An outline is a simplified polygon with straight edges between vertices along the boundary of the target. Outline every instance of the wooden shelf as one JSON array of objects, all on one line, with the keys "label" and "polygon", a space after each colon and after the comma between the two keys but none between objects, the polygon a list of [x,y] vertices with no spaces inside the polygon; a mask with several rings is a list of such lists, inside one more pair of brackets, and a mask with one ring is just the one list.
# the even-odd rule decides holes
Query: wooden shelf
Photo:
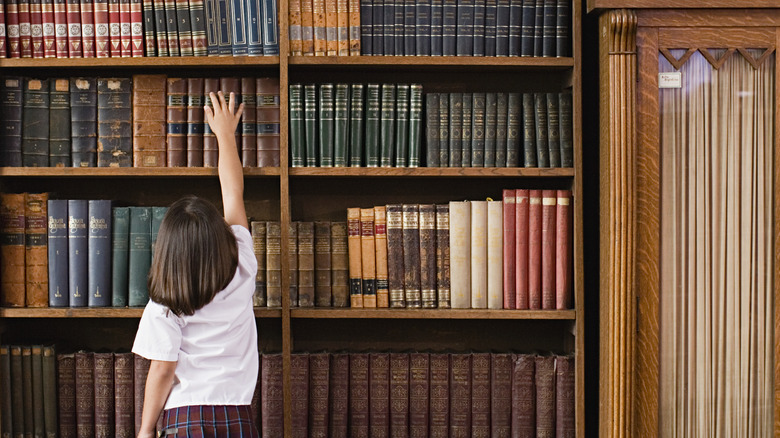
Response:
[{"label": "wooden shelf", "polygon": [[[0,318],[141,318],[144,309],[143,307],[135,308],[112,308],[107,308],[0,308]],[[255,308],[254,313],[257,318],[281,318],[281,309],[277,308]]]},{"label": "wooden shelf", "polygon": [[[146,168],[126,167],[122,168],[110,167],[89,167],[85,168],[67,167],[0,167],[0,176],[7,177],[202,177],[215,177],[219,174],[216,167],[182,167],[172,168],[168,167]],[[244,176],[278,176],[281,172],[280,167],[264,167],[260,168],[244,168]]]},{"label": "wooden shelf", "polygon": [[551,69],[568,69],[574,66],[574,58],[532,57],[465,57],[451,56],[445,57],[423,56],[328,56],[324,57],[304,56],[292,56],[288,58],[288,63],[293,66],[309,66],[342,68],[346,66],[355,67],[369,67],[406,66],[429,69],[436,69],[444,67],[454,67],[467,69],[488,67],[517,69],[517,68],[550,70]]},{"label": "wooden shelf", "polygon": [[291,318],[340,319],[346,318],[363,319],[506,319],[529,320],[575,320],[576,312],[572,310],[498,310],[476,309],[359,309],[345,308],[339,309],[327,308],[299,309],[291,309]]},{"label": "wooden shelf", "polygon": [[122,58],[14,58],[0,59],[0,68],[67,68],[102,67],[106,68],[115,67],[126,69],[143,69],[151,67],[189,68],[193,67],[212,68],[217,68],[229,66],[279,66],[279,56],[264,56],[262,57],[144,57]]},{"label": "wooden shelf", "polygon": [[380,167],[364,168],[353,167],[331,168],[309,167],[305,168],[289,168],[289,175],[297,177],[574,177],[574,168],[428,168],[424,167],[412,168],[386,168]]}]

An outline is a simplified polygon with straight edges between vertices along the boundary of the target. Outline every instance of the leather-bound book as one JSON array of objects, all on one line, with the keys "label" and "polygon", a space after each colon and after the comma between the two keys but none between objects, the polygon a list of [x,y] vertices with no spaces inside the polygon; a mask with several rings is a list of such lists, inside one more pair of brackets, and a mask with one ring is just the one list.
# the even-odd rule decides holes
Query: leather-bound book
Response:
[{"label": "leather-bound book", "polygon": [[115,307],[123,307],[128,305],[128,279],[129,257],[130,221],[130,211],[129,207],[115,207],[112,209],[111,236],[111,305]]},{"label": "leather-bound book", "polygon": [[[149,57],[153,57],[157,56],[155,32],[155,22],[153,1],[147,1],[142,4],[144,43],[145,56]],[[122,48],[121,31],[121,5],[120,0],[109,0],[109,19],[111,23],[110,38],[110,53],[111,57],[120,57]]]},{"label": "leather-bound book", "polygon": [[281,224],[277,221],[268,221],[266,225],[267,229],[266,248],[266,260],[267,284],[266,288],[267,294],[267,307],[281,307],[282,303],[281,296]]},{"label": "leather-bound book", "polygon": [[261,380],[261,428],[262,438],[277,438],[283,435],[283,412],[284,408],[283,401],[282,360],[282,354],[264,354],[262,357]]},{"label": "leather-bound book", "polygon": [[49,83],[47,79],[37,79],[27,78],[24,82],[22,122],[22,153],[23,165],[27,167],[47,167],[49,162]]},{"label": "leather-bound book", "polygon": [[522,98],[520,93],[508,93],[507,104],[507,136],[506,140],[507,156],[507,167],[517,167],[521,165],[521,161],[522,153],[520,144],[522,133],[521,129],[522,123],[521,102]]},{"label": "leather-bound book", "polygon": [[67,0],[67,12],[68,34],[67,38],[68,42],[68,58],[80,58],[83,56],[82,37],[80,9],[80,4],[79,0]]},{"label": "leather-bound book", "polygon": [[387,225],[386,206],[374,206],[374,230],[376,261],[376,293],[377,307],[386,309],[389,305],[388,265],[388,250]]},{"label": "leather-bound book", "polygon": [[[224,94],[226,103],[230,104],[230,95],[232,92],[235,100],[235,108],[238,108],[241,102],[241,88],[240,79],[237,77],[220,77],[219,82],[220,89]],[[242,122],[239,121],[234,134],[236,145],[239,149],[242,142],[241,136],[242,128]],[[233,0],[228,0],[229,2]]]},{"label": "leather-bound book", "polygon": [[135,436],[134,431],[134,397],[133,378],[134,356],[132,352],[114,353],[114,429],[116,438],[131,438]]},{"label": "leather-bound book", "polygon": [[536,147],[536,136],[534,102],[534,94],[527,92],[522,94],[522,123],[523,141],[524,167],[538,167],[538,163]]},{"label": "leather-bound book", "polygon": [[70,78],[71,131],[72,167],[96,167],[97,140],[97,78]]},{"label": "leather-bound book", "polygon": [[298,306],[303,307],[313,307],[315,304],[315,227],[314,222],[303,221],[298,223],[297,263],[298,271]]},{"label": "leather-bound book", "polygon": [[23,345],[21,348],[21,356],[22,370],[21,374],[23,401],[22,405],[23,409],[23,429],[26,438],[34,435],[35,422],[34,421],[33,379],[32,362],[32,349],[30,345]]},{"label": "leather-bound book", "polygon": [[[419,242],[420,278],[421,302],[423,308],[437,308],[437,298],[436,279],[437,275],[436,258],[436,220],[435,205],[431,204],[419,204]],[[405,271],[408,279],[409,271],[405,267]],[[407,249],[405,246],[404,253],[406,259]],[[404,240],[406,243],[406,234]],[[406,305],[409,306],[409,300]]]},{"label": "leather-bound book", "polygon": [[557,192],[554,190],[542,190],[542,222],[541,226],[542,248],[542,261],[541,265],[542,287],[542,309],[556,309],[556,289],[555,285],[556,267],[556,214]]},{"label": "leather-bound book", "polygon": [[497,113],[497,93],[485,93],[484,132],[484,167],[496,167],[496,157],[497,159],[496,148]]},{"label": "leather-bound book", "polygon": [[390,396],[389,392],[390,374],[390,353],[369,353],[369,413],[370,436],[373,438],[385,438],[389,437],[390,407]]},{"label": "leather-bound book", "polygon": [[467,353],[452,353],[450,359],[450,438],[469,438],[471,435],[472,413],[472,389],[471,385],[472,373],[471,354]]},{"label": "leather-bound book", "polygon": [[547,111],[547,93],[533,92],[535,130],[536,136],[536,151],[538,167],[550,167],[550,161],[548,141],[549,137]]},{"label": "leather-bound book", "polygon": [[58,436],[62,438],[73,438],[77,436],[76,423],[76,399],[75,358],[74,354],[57,354],[57,404],[59,413],[58,418],[59,422],[58,426],[59,434]]},{"label": "leather-bound book", "polygon": [[83,351],[75,352],[75,389],[76,405],[75,403],[77,433],[79,437],[95,436],[95,386],[94,363],[94,353]]},{"label": "leather-bound book", "polygon": [[[0,413],[2,420],[0,427],[0,431],[4,437],[13,437],[13,418],[12,395],[12,383],[13,379],[11,373],[11,353],[9,345],[0,345]],[[56,407],[56,399],[54,401]]]},{"label": "leather-bound book", "polygon": [[68,222],[69,232],[68,236],[69,264],[69,301],[70,307],[86,307],[88,304],[88,230],[87,226],[88,222],[88,200],[71,200],[68,200]]},{"label": "leather-bound book", "polygon": [[503,202],[503,304],[503,308],[508,309],[515,309],[516,303],[516,224],[516,190],[512,189],[504,189],[502,194]]},{"label": "leather-bound book", "polygon": [[430,353],[430,438],[448,438],[450,432],[449,428],[450,422],[450,355],[445,353]]},{"label": "leather-bound book", "polygon": [[110,200],[88,200],[88,207],[89,220],[88,225],[88,306],[93,307],[107,307],[112,305],[112,283],[111,266],[112,242],[111,238],[112,222],[112,209]]},{"label": "leather-bound book", "polygon": [[[218,145],[216,136],[204,118],[203,149],[203,167],[217,167],[218,161]],[[204,81],[204,105],[214,106],[211,101],[210,93],[217,93],[220,88],[220,80],[217,78],[206,78]]]},{"label": "leather-bound book", "polygon": [[[241,160],[243,167],[257,167],[257,110],[256,78],[252,77],[241,77],[241,101],[244,105],[244,112],[242,116],[241,129],[241,142],[239,146],[241,151]],[[250,26],[255,25],[250,22]]]},{"label": "leather-bound book", "polygon": [[542,255],[543,251],[542,246],[542,223],[543,217],[542,194],[542,190],[529,190],[528,248],[529,252],[528,259],[528,283],[529,309],[542,309]]},{"label": "leather-bound book", "polygon": [[108,0],[94,0],[94,18],[95,42],[96,58],[107,58],[110,54],[110,35],[109,30],[110,26],[109,11],[109,4]]},{"label": "leather-bound book", "polygon": [[315,305],[318,307],[330,307],[332,303],[331,268],[332,263],[331,254],[331,225],[329,221],[314,221],[314,256],[315,278]]},{"label": "leather-bound book", "polygon": [[461,128],[461,167],[471,167],[472,147],[472,134],[471,130],[473,121],[473,93],[462,93],[462,115],[461,119],[462,123]]},{"label": "leather-bound book", "polygon": [[571,207],[571,190],[557,190],[556,216],[555,267],[555,309],[567,309],[572,308],[572,261],[573,255],[571,227],[572,222]]},{"label": "leather-bound book", "polygon": [[[333,163],[334,167],[343,167],[348,166],[349,154],[348,143],[349,109],[349,84],[343,83],[337,83],[335,86],[334,109],[333,116],[333,139],[334,143],[333,156]],[[339,2],[346,2],[346,0],[339,0]]]},{"label": "leather-bound book", "polygon": [[491,436],[491,397],[492,397],[490,381],[491,377],[491,357],[490,353],[472,353],[471,358],[472,362],[471,385],[472,392],[471,405],[471,437],[476,438],[487,438]]},{"label": "leather-bound book", "polygon": [[349,307],[349,286],[347,228],[346,222],[331,222],[331,268],[332,296],[332,303],[333,307]]},{"label": "leather-bound book", "polygon": [[449,236],[450,247],[451,299],[451,308],[471,308],[471,271],[470,267],[471,255],[471,203],[467,201],[450,201],[449,206],[450,229]]},{"label": "leather-bound book", "polygon": [[[57,56],[56,51],[55,25],[54,12],[54,0],[44,0],[42,3],[43,46],[44,56],[46,58],[53,58]],[[4,51],[5,47],[0,43],[0,51]],[[3,37],[3,43],[5,42]]]},{"label": "leather-bound book", "polygon": [[82,42],[83,56],[85,58],[95,58],[95,37],[94,0],[80,0],[81,38]]},{"label": "leather-bound book", "polygon": [[409,389],[410,357],[408,353],[390,353],[390,436],[400,438],[409,437],[409,404],[410,394]]},{"label": "leather-bound book", "polygon": [[134,167],[166,167],[166,75],[134,75],[132,79],[133,87],[133,159]]},{"label": "leather-bound book", "polygon": [[306,163],[304,140],[303,93],[303,88],[302,84],[289,84],[289,96],[288,100],[289,112],[289,135],[290,167],[304,167]]},{"label": "leather-bound book", "polygon": [[491,200],[487,202],[487,309],[501,309],[503,305],[503,202]]},{"label": "leather-bound book", "polygon": [[331,0],[324,0],[325,10],[325,48],[325,56],[338,56],[338,14],[337,1]]},{"label": "leather-bound book", "polygon": [[[379,142],[380,134],[381,108],[381,95],[380,84],[372,83],[366,84],[365,129],[365,165],[368,167],[378,167],[379,163]],[[382,10],[382,7],[374,7],[374,10]]]},{"label": "leather-bound book", "polygon": [[330,355],[329,387],[328,408],[328,428],[330,438],[348,438],[349,414],[350,354],[346,353],[335,353]]},{"label": "leather-bound book", "polygon": [[288,2],[288,20],[289,42],[289,48],[291,56],[302,56],[303,54],[302,28],[301,23],[302,16],[301,15],[301,0],[293,0]]},{"label": "leather-bound book", "polygon": [[440,167],[439,156],[439,121],[440,117],[439,110],[439,105],[440,93],[426,93],[425,97],[426,117],[425,132],[426,152],[425,156],[426,162],[426,167]]},{"label": "leather-bound book", "polygon": [[529,282],[529,247],[528,243],[529,235],[529,189],[516,189],[515,206],[515,228],[516,246],[514,255],[516,264],[515,287],[515,309],[529,309],[529,296],[528,292]]},{"label": "leather-bound book", "polygon": [[30,350],[31,373],[30,375],[32,386],[32,400],[33,410],[32,414],[33,424],[33,437],[39,437],[43,438],[45,435],[45,420],[43,388],[42,345],[31,345]]},{"label": "leather-bound book", "polygon": [[360,12],[361,2],[358,0],[350,0],[346,2],[347,8],[347,26],[348,48],[348,52],[343,55],[359,56],[361,53],[361,10]]},{"label": "leather-bound book", "polygon": [[3,22],[6,28],[6,32],[7,36],[0,38],[0,49],[4,55],[7,49],[7,58],[21,58],[19,26],[18,4],[15,0],[11,0],[4,3],[3,18]]},{"label": "leather-bound book", "polygon": [[25,419],[24,398],[25,392],[23,380],[23,371],[22,346],[10,346],[11,390],[11,403],[12,415],[11,419],[14,438],[24,438],[25,424]]},{"label": "leather-bound book", "polygon": [[19,77],[4,77],[0,82],[0,128],[0,142],[3,146],[0,150],[0,166],[7,167],[18,167],[22,166],[22,121],[23,79]]},{"label": "leather-bound book", "polygon": [[327,36],[326,19],[325,0],[312,0],[313,26],[314,56],[325,56],[327,52]]},{"label": "leather-bound book", "polygon": [[[300,12],[301,42],[301,51],[297,55],[310,56],[314,56],[314,38],[313,15],[313,0],[300,0]],[[290,18],[290,24],[295,23],[294,18]],[[290,6],[290,11],[294,11],[292,2]],[[295,45],[291,45],[291,49],[295,50],[297,48]],[[291,43],[294,41],[291,38]]]},{"label": "leather-bound book", "polygon": [[348,246],[349,258],[349,279],[350,307],[359,308],[363,308],[362,281],[362,264],[361,239],[360,208],[347,208],[347,215]]},{"label": "leather-bound book", "polygon": [[256,84],[257,100],[256,119],[257,127],[256,131],[257,135],[257,166],[262,167],[278,167],[280,164],[280,85],[279,78],[268,77],[266,78],[257,78]]},{"label": "leather-bound book", "polygon": [[488,229],[487,226],[487,201],[471,201],[471,246],[470,250],[471,256],[470,260],[471,274],[471,308],[487,308],[487,292],[488,276],[487,267],[488,263],[487,244]]},{"label": "leather-bound book", "polygon": [[71,127],[69,79],[56,79],[52,78],[49,83],[49,166],[54,167],[70,167],[71,163]]},{"label": "leather-bound book", "polygon": [[318,89],[318,116],[317,125],[319,164],[320,167],[333,167],[334,161],[334,146],[335,142],[334,133],[334,85],[330,83],[319,84]]},{"label": "leather-bound book", "polygon": [[186,152],[187,112],[186,108],[187,90],[187,80],[184,78],[167,78],[166,122],[167,155],[167,167],[184,167],[187,163]]},{"label": "leather-bound book", "polygon": [[555,356],[540,356],[535,357],[535,379],[536,401],[536,430],[537,436],[554,436],[555,432],[556,415],[556,387]]},{"label": "leather-bound book", "polygon": [[26,282],[25,269],[25,193],[18,194],[2,193],[0,197],[0,233],[3,238],[0,248],[0,262],[3,266],[0,270],[0,293],[2,293],[2,307],[25,307],[25,286]]},{"label": "leather-bound book", "polygon": [[448,115],[449,123],[448,131],[449,133],[449,167],[461,167],[463,155],[462,133],[463,125],[463,93],[453,93],[446,94],[449,96],[449,117]]},{"label": "leather-bound book", "polygon": [[58,421],[57,394],[56,353],[53,345],[44,345],[42,348],[42,373],[44,421],[45,431],[45,436],[53,438],[57,437],[58,431]]},{"label": "leather-bound book", "polygon": [[429,411],[430,393],[430,357],[429,353],[415,352],[409,353],[409,438],[419,438],[428,437],[428,431],[430,419]]},{"label": "leather-bound book", "polygon": [[369,308],[373,308],[377,307],[376,300],[376,269],[374,227],[374,208],[361,209],[361,229],[362,281],[363,307]]},{"label": "leather-bound book", "polygon": [[575,361],[573,356],[555,356],[555,400],[556,404],[555,413],[555,438],[572,438],[576,436],[575,415]]},{"label": "leather-bound book", "polygon": [[298,254],[298,236],[299,222],[290,222],[288,228],[288,243],[287,247],[289,288],[289,303],[290,307],[297,307],[299,304],[299,277]]},{"label": "leather-bound book", "polygon": [[511,429],[514,437],[523,438],[532,438],[536,437],[536,408],[537,400],[535,382],[535,355],[530,355],[520,354],[518,355],[512,355],[513,366],[512,373],[512,405],[511,416],[512,420]]},{"label": "leather-bound book", "polygon": [[486,133],[487,111],[486,107],[487,103],[487,93],[472,93],[472,117],[471,136],[472,140],[471,145],[471,167],[484,167],[486,164]]},{"label": "leather-bound book", "polygon": [[379,137],[380,139],[379,148],[380,167],[392,167],[394,164],[394,154],[396,141],[395,137],[396,115],[396,84],[383,83],[381,87],[381,108],[379,130]]},{"label": "leather-bound book", "polygon": [[204,78],[187,78],[187,129],[186,133],[187,167],[203,167],[203,147],[204,122]]},{"label": "leather-bound book", "polygon": [[[131,45],[132,41],[131,18],[131,0],[120,0],[120,57],[132,57]],[[162,46],[158,40],[157,56],[168,56],[167,45],[167,39],[165,36],[165,11],[162,5],[163,1],[160,0],[156,6],[159,10],[154,18],[157,24],[154,28],[156,32],[162,32],[162,40],[165,40]]]},{"label": "leather-bound book", "polygon": [[550,167],[561,167],[561,159],[560,126],[559,93],[547,93],[547,110],[548,132],[548,143]]},{"label": "leather-bound book", "polygon": [[133,413],[135,434],[139,434],[141,425],[143,406],[144,401],[146,380],[151,362],[150,360],[134,354],[133,357],[133,373],[134,377],[133,388]]},{"label": "leather-bound book", "polygon": [[316,437],[324,437],[328,436],[329,421],[329,389],[330,355],[327,353],[313,353],[308,354],[309,360],[309,387],[308,426],[309,436]]},{"label": "leather-bound book", "polygon": [[395,133],[394,156],[393,165],[396,167],[409,167],[409,147],[410,103],[410,85],[406,84],[398,84],[396,87],[396,100],[395,105],[396,109],[395,118]]},{"label": "leather-bound book", "polygon": [[174,0],[176,13],[178,38],[180,53],[181,56],[194,56],[193,45],[193,39],[192,24],[190,21],[190,11],[189,2],[181,0]]},{"label": "leather-bound book", "polygon": [[386,229],[387,239],[387,266],[389,298],[389,307],[394,308],[402,308],[406,307],[405,289],[404,282],[404,260],[403,229],[403,206],[400,204],[390,204],[386,206],[386,217],[387,225]]},{"label": "leather-bound book", "polygon": [[48,307],[48,260],[47,237],[47,209],[48,193],[25,193],[25,205],[24,209],[25,223],[25,268],[26,286],[25,303],[27,307]]},{"label": "leather-bound book", "polygon": [[563,92],[558,94],[559,104],[559,118],[560,132],[559,137],[561,152],[561,167],[573,167],[573,134],[572,93]]},{"label": "leather-bound book", "polygon": [[309,353],[295,353],[291,355],[290,364],[290,388],[292,417],[291,421],[292,425],[291,434],[292,438],[306,438],[310,435],[308,434],[309,400]]},{"label": "leather-bound book", "polygon": [[450,227],[449,218],[449,204],[436,204],[436,272],[437,304],[438,308],[451,308],[450,287],[450,244],[449,231]]},{"label": "leather-bound book", "polygon": [[253,248],[257,261],[258,268],[257,270],[255,291],[253,297],[253,306],[258,307],[266,307],[266,221],[252,221],[250,225],[253,242]]},{"label": "leather-bound book", "polygon": [[495,134],[496,156],[496,167],[507,167],[508,158],[507,139],[508,111],[508,93],[502,92],[497,93],[496,104],[496,125]]},{"label": "leather-bound book", "polygon": [[492,432],[492,436],[501,437],[510,437],[512,416],[512,359],[510,354],[502,353],[493,353],[490,358],[490,400],[489,404],[490,420],[490,429]]},{"label": "leather-bound book", "polygon": [[114,436],[114,428],[115,424],[114,415],[115,406],[114,393],[114,358],[113,353],[109,353],[96,352],[94,355],[94,381],[95,437],[108,438]]},{"label": "leather-bound book", "polygon": [[354,353],[349,355],[350,360],[349,367],[349,415],[350,437],[369,438],[369,353]]}]

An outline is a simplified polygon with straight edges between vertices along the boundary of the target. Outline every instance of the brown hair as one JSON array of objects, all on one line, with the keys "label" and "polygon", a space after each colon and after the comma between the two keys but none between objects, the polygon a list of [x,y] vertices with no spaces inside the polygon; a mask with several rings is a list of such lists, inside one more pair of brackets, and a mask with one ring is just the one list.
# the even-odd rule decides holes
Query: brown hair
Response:
[{"label": "brown hair", "polygon": [[177,316],[190,315],[213,300],[214,296],[228,285],[234,275],[238,262],[238,256],[236,240],[230,228],[213,204],[195,196],[187,196],[172,204],[161,223],[157,238],[148,280],[149,295],[151,300],[167,307]]}]

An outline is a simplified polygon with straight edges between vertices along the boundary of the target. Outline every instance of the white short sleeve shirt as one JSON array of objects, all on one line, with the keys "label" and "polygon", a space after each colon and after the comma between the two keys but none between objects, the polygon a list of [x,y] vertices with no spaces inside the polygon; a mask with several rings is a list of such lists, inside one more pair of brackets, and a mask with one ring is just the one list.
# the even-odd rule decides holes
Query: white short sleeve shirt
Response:
[{"label": "white short sleeve shirt", "polygon": [[132,351],[148,359],[166,361],[177,361],[173,387],[165,405],[165,409],[191,405],[247,405],[251,403],[258,376],[258,363],[257,332],[252,299],[254,293],[257,264],[249,231],[243,226],[230,226],[236,238],[238,250],[238,265],[233,278],[226,288],[216,294],[213,300],[190,316],[177,317],[163,306],[150,300],[147,305],[141,318]]}]

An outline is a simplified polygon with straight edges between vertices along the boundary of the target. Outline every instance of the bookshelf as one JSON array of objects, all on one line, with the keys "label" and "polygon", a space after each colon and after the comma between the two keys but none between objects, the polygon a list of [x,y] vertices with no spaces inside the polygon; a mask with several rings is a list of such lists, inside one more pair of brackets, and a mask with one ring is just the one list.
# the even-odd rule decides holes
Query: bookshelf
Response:
[{"label": "bookshelf", "polygon": [[[573,200],[573,309],[561,310],[417,309],[344,309],[291,307],[288,294],[282,293],[282,308],[255,308],[261,352],[282,352],[285,436],[290,436],[292,412],[290,374],[292,353],[308,351],[484,351],[551,351],[570,354],[575,358],[575,419],[578,438],[585,436],[584,393],[584,309],[582,199],[582,109],[581,8],[580,2],[572,1],[572,56],[563,58],[387,56],[318,57],[291,56],[287,39],[280,38],[280,56],[250,57],[61,59],[0,59],[0,75],[41,76],[117,76],[141,73],[164,73],[185,76],[224,75],[229,67],[230,75],[278,76],[280,80],[281,124],[281,167],[245,169],[245,197],[250,218],[281,221],[282,255],[285,251],[290,221],[345,220],[347,207],[367,207],[389,203],[441,203],[462,199],[500,199],[503,188],[542,188],[571,189]],[[288,84],[334,82],[422,83],[424,92],[512,92],[572,90],[573,99],[574,166],[569,168],[325,168],[289,167],[288,130]],[[0,189],[10,192],[49,191],[61,199],[76,198],[87,199],[108,198],[133,205],[167,205],[184,194],[195,193],[218,202],[219,192],[216,168],[0,168]],[[3,343],[43,341],[56,337],[90,348],[130,348],[141,308],[39,308],[0,308],[0,331]],[[287,1],[279,2],[279,35],[287,35]],[[282,257],[282,291],[288,287],[288,257]]]}]

